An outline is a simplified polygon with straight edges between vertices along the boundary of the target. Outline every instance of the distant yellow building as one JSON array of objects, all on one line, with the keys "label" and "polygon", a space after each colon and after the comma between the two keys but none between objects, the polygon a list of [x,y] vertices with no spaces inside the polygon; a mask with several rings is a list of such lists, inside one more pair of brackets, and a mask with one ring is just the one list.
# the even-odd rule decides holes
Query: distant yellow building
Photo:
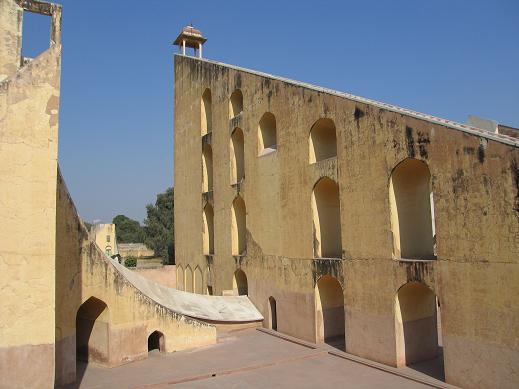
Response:
[{"label": "distant yellow building", "polygon": [[96,224],[91,227],[90,233],[92,240],[94,240],[100,249],[104,251],[106,255],[110,257],[119,253],[118,248],[116,237],[116,228],[115,224]]}]

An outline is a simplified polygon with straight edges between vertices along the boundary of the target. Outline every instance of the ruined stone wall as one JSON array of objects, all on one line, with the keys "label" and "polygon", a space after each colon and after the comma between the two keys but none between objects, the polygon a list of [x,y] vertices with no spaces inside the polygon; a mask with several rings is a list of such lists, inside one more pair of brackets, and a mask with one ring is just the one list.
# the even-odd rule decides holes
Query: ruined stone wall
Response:
[{"label": "ruined stone wall", "polygon": [[0,312],[0,387],[50,388],[54,385],[55,284],[56,191],[61,48],[58,41],[31,62],[20,68],[22,8],[10,0],[0,0],[0,27],[2,34],[0,41],[0,78],[7,76],[0,84],[0,176],[2,180],[0,195],[2,202],[0,209],[0,283],[3,292]]},{"label": "ruined stone wall", "polygon": [[[276,298],[278,330],[310,341],[316,340],[314,287],[318,277],[328,274],[337,278],[343,287],[346,318],[346,348],[348,352],[391,365],[400,364],[395,325],[395,296],[400,287],[410,281],[419,281],[429,286],[440,299],[442,311],[442,330],[447,382],[469,387],[508,386],[519,383],[515,367],[519,361],[519,329],[512,324],[519,319],[519,246],[518,147],[509,140],[503,142],[409,114],[281,79],[190,57],[175,56],[175,209],[177,266],[210,268],[208,279],[216,295],[231,289],[233,273],[238,268],[244,269],[248,279],[248,295],[266,318],[269,296]],[[393,168],[407,157],[424,161],[430,169],[432,190],[434,195],[437,261],[400,261],[393,258],[393,242],[390,219],[389,180]],[[324,175],[339,182],[343,260],[313,259],[314,233],[312,223],[311,197],[314,184]],[[205,89],[210,87],[212,99],[213,192],[202,196],[202,147],[200,101]],[[333,119],[337,133],[337,157],[309,165],[308,138],[312,124],[321,117]],[[247,254],[241,258],[231,254],[231,205],[238,192],[245,202],[247,211]],[[230,183],[230,135],[234,127],[241,127],[245,137],[245,180],[237,188]],[[258,122],[267,110],[275,115],[277,123],[277,151],[258,157]],[[203,206],[206,200],[214,204],[214,256],[202,254]],[[243,113],[233,120],[229,120],[229,97],[236,88],[243,93]]]}]

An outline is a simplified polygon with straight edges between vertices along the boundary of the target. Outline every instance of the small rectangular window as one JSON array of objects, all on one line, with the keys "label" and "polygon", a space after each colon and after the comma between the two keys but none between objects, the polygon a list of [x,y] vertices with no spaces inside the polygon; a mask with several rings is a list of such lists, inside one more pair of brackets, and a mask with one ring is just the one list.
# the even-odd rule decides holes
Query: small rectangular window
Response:
[{"label": "small rectangular window", "polygon": [[107,235],[106,237],[106,241],[109,242],[110,242],[110,235]]}]

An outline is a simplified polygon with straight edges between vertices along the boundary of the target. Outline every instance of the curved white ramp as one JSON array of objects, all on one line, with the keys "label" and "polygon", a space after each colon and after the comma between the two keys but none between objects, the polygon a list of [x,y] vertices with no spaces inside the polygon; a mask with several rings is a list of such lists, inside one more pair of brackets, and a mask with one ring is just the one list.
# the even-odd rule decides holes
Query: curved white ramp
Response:
[{"label": "curved white ramp", "polygon": [[247,296],[216,296],[204,295],[186,292],[164,286],[145,278],[133,271],[118,263],[118,260],[107,258],[116,269],[129,282],[142,293],[162,306],[180,314],[199,319],[220,322],[244,322],[260,321],[264,318],[252,303]]}]

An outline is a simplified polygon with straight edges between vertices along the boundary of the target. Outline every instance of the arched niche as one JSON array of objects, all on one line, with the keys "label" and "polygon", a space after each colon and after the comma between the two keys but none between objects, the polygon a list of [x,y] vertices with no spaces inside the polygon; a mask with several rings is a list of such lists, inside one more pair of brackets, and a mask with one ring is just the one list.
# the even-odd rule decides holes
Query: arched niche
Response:
[{"label": "arched niche", "polygon": [[337,141],[335,123],[330,118],[321,118],[312,125],[309,137],[309,161],[311,164],[320,161],[337,156]]},{"label": "arched niche", "polygon": [[237,196],[233,202],[231,211],[232,215],[231,232],[232,255],[245,255],[246,249],[246,209],[244,200],[241,196]]},{"label": "arched niche", "polygon": [[396,166],[393,170],[390,178],[389,189],[391,224],[391,228],[393,239],[393,253],[395,258],[416,259],[436,259],[434,245],[435,238],[434,219],[434,201],[430,185],[430,172],[428,166],[422,161],[412,158],[407,158]]},{"label": "arched niche", "polygon": [[325,176],[317,182],[313,190],[311,203],[313,219],[314,247],[314,256],[317,258],[342,258],[340,203],[339,192],[339,186],[335,181]]},{"label": "arched niche", "polygon": [[245,176],[244,161],[244,136],[243,131],[239,128],[235,128],[231,136],[230,144],[231,158],[231,182],[232,184],[241,182]]}]

